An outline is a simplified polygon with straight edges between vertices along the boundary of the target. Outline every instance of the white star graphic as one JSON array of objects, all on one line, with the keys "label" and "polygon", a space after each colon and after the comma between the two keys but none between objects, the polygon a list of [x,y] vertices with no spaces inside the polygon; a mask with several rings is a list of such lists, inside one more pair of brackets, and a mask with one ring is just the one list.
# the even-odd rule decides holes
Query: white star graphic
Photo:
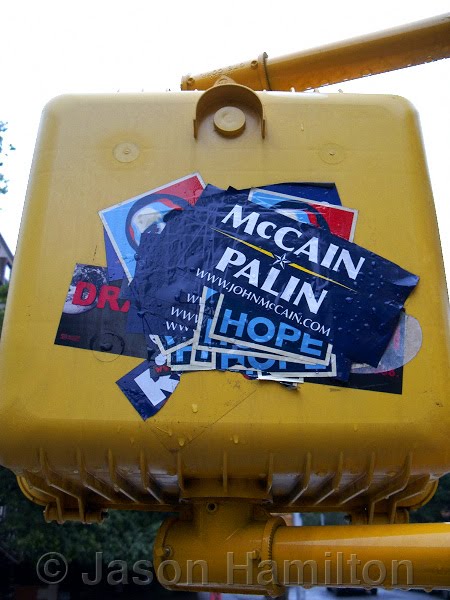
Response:
[{"label": "white star graphic", "polygon": [[286,258],[286,254],[281,255],[283,256],[275,255],[274,254],[275,259],[276,259],[273,264],[279,264],[282,269],[284,269],[286,264],[290,264],[291,261]]}]

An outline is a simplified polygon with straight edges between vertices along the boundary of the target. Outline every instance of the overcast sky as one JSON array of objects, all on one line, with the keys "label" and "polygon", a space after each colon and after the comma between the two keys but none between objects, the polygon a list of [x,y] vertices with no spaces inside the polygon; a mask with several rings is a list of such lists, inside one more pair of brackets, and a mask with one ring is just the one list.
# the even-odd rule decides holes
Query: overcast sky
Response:
[{"label": "overcast sky", "polygon": [[[42,106],[51,98],[62,93],[163,91],[178,89],[181,76],[189,72],[196,73],[255,57],[265,50],[272,57],[309,48],[438,15],[449,11],[449,0],[430,0],[413,3],[408,0],[365,2],[360,0],[275,2],[246,0],[219,2],[172,1],[164,3],[139,0],[79,0],[75,2],[60,0],[3,0],[1,10],[1,61],[2,91],[0,95],[0,120],[9,122],[8,140],[16,146],[2,170],[10,180],[8,194],[0,199],[0,232],[14,252],[16,244],[27,180]],[[447,174],[449,167],[450,121],[450,58],[440,62],[325,88],[327,92],[341,90],[350,92],[398,94],[407,97],[419,111],[441,233],[447,271],[450,275],[450,237],[447,232],[450,216]]]}]

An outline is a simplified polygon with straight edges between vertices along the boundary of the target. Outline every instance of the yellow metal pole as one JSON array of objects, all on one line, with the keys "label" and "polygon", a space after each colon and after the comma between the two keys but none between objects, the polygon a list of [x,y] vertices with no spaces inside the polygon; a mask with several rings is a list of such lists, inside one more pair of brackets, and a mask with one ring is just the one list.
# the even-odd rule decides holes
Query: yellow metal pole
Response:
[{"label": "yellow metal pole", "polygon": [[188,90],[196,89],[200,90],[209,89],[221,76],[228,76],[236,82],[256,90],[289,90],[293,87],[296,91],[300,91],[408,67],[450,57],[450,13],[403,26],[293,54],[271,59],[264,54],[257,59],[194,76],[186,75],[182,80],[181,89]]},{"label": "yellow metal pole", "polygon": [[179,519],[171,519],[164,522],[155,541],[154,552],[155,571],[161,583],[170,589],[181,589],[195,591],[207,590],[240,593],[280,594],[284,587],[291,585],[347,587],[401,587],[421,589],[450,589],[450,524],[398,524],[309,527],[290,527],[280,518],[275,518],[244,502],[194,502],[193,512]]},{"label": "yellow metal pole", "polygon": [[276,530],[272,548],[272,558],[275,563],[279,583],[285,585],[306,584],[351,587],[372,587],[450,588],[450,523],[433,524],[381,525],[306,527],[281,527]]}]

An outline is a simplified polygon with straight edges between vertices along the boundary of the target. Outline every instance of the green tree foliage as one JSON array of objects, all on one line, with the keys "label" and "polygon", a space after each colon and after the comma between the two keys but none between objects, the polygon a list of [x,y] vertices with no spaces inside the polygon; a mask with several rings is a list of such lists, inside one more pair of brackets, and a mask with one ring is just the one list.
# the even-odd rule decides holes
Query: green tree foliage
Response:
[{"label": "green tree foliage", "polygon": [[[8,156],[8,152],[16,149],[10,144],[6,144],[7,148],[5,151],[4,144],[5,140],[3,135],[7,130],[7,123],[0,121],[0,168],[3,167],[3,163],[4,159]],[[8,190],[8,181],[6,180],[4,175],[0,171],[0,194],[5,194]]]}]

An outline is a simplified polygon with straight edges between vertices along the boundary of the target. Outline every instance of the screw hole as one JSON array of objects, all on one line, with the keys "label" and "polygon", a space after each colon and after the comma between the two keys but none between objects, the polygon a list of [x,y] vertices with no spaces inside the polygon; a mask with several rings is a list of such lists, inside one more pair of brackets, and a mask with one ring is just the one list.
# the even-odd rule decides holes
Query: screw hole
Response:
[{"label": "screw hole", "polygon": [[218,507],[217,503],[211,502],[206,505],[206,507],[208,512],[212,513],[216,511]]}]

